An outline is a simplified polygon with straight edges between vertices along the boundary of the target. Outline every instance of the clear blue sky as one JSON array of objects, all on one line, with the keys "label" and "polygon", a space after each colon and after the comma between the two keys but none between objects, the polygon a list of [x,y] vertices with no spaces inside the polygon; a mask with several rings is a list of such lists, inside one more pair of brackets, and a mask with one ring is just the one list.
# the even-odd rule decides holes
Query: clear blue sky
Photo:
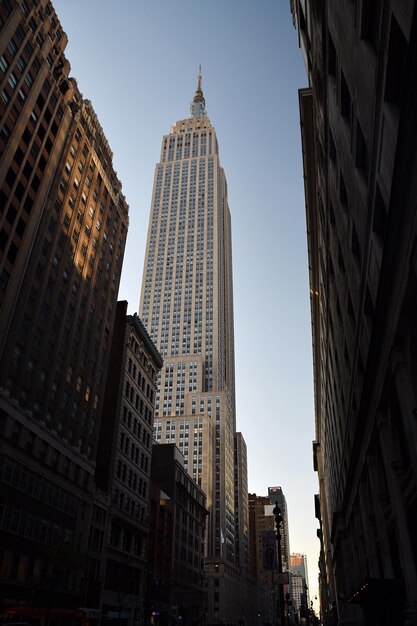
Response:
[{"label": "clear blue sky", "polygon": [[56,10],[69,39],[67,56],[84,97],[91,99],[114,154],[114,163],[130,208],[130,224],[119,298],[128,300],[130,313],[138,309],[154,168],[159,158],[161,139],[175,121],[187,117],[200,62],[202,66],[204,92],[208,113],[218,135],[221,161],[227,175],[233,234],[237,418],[238,429],[244,434],[248,449],[249,491],[266,496],[268,486],[282,486],[288,503],[291,551],[307,553],[311,592],[316,593],[318,550],[313,494],[319,490],[312,466],[312,441],[314,437],[311,336],[305,217],[297,89],[308,84],[287,0],[88,0],[54,0]]}]

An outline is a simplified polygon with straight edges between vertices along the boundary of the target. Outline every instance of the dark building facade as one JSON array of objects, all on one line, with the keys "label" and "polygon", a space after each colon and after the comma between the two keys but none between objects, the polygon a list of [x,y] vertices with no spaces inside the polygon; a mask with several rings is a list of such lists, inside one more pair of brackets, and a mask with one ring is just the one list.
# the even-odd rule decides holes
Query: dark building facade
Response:
[{"label": "dark building facade", "polygon": [[417,178],[417,12],[414,0],[315,2],[294,0],[291,5],[309,78],[309,88],[299,91],[305,184],[313,341],[316,429],[313,458],[319,479],[321,528],[319,532],[322,543],[321,575],[326,577],[323,612],[326,623],[381,625],[394,624],[411,626],[417,624],[417,475],[416,372],[417,230],[416,226]]},{"label": "dark building facade", "polygon": [[0,3],[0,421],[0,598],[10,604],[21,602],[36,607],[83,607],[86,596],[86,575],[89,522],[92,514],[95,459],[113,323],[128,222],[128,208],[112,164],[112,153],[90,102],[82,97],[74,80],[68,77],[70,66],[64,55],[67,39],[51,4],[45,0],[21,2],[10,0]]},{"label": "dark building facade", "polygon": [[[279,506],[282,515],[283,521],[280,529],[281,537],[282,570],[283,571],[290,571],[290,556],[289,533],[288,512],[286,498],[281,487],[268,487],[268,496],[272,504]],[[286,586],[285,590],[286,594],[289,590]]]},{"label": "dark building facade", "polygon": [[149,609],[156,614],[160,623],[164,624],[172,620],[179,620],[185,624],[205,622],[207,610],[207,592],[204,576],[204,550],[207,512],[205,494],[184,468],[183,455],[174,444],[154,444],[152,451],[152,467],[151,474],[152,484],[149,565]]},{"label": "dark building facade", "polygon": [[100,548],[104,548],[102,570],[103,580],[100,605],[103,624],[120,623],[131,625],[142,622],[146,587],[146,571],[148,554],[150,482],[153,428],[153,418],[158,370],[162,367],[162,360],[137,314],[127,316],[127,302],[118,302],[111,349],[96,467],[96,484],[99,490],[109,495],[110,505],[108,512],[107,531],[99,544],[90,545],[91,550],[96,549],[97,557],[100,561]]},{"label": "dark building facade", "polygon": [[[259,616],[256,622],[269,623],[276,623],[279,615],[279,600],[277,591],[278,553],[277,547],[275,519],[272,512],[274,506],[269,497],[259,496],[254,493],[248,493],[249,536],[250,558],[250,572],[255,585],[256,610],[255,615]],[[254,613],[250,623],[254,623]]]}]

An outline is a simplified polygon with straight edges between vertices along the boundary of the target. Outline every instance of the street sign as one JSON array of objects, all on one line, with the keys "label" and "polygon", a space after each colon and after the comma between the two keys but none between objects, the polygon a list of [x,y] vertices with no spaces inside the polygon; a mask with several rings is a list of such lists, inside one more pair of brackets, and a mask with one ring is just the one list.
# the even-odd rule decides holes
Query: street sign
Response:
[{"label": "street sign", "polygon": [[281,585],[284,585],[289,584],[289,572],[281,572],[283,573],[278,573],[277,583]]}]

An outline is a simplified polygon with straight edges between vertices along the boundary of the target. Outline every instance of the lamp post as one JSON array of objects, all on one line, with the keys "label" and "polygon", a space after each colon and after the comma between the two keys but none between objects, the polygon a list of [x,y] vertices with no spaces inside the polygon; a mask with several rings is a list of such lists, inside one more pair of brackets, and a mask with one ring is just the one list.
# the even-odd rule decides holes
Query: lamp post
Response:
[{"label": "lamp post", "polygon": [[282,558],[281,537],[280,528],[283,521],[280,508],[279,508],[277,503],[273,510],[274,518],[275,516],[276,532],[276,536],[278,552],[278,589],[279,611],[280,618],[282,626],[284,626],[285,622],[284,590],[281,578],[282,578]]}]

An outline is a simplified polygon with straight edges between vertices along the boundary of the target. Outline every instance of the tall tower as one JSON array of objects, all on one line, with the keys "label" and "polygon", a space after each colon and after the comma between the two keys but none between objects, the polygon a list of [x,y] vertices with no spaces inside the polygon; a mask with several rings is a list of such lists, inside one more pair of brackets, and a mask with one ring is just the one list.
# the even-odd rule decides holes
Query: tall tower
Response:
[{"label": "tall tower", "polygon": [[94,475],[109,352],[128,222],[128,207],[112,164],[112,153],[91,103],[83,98],[74,79],[69,77],[70,65],[64,54],[68,39],[51,4],[47,1],[0,3],[0,359],[0,489],[2,496],[0,516],[0,606],[5,599],[13,605],[30,606],[41,615],[49,614],[49,608],[81,607],[86,597],[86,553],[89,547],[89,526],[93,511]]},{"label": "tall tower", "polygon": [[314,466],[319,475],[320,499],[315,507],[320,519],[320,563],[323,621],[338,618],[340,623],[360,624],[367,621],[371,605],[373,622],[417,625],[417,421],[417,351],[416,332],[417,270],[416,173],[417,163],[417,1],[402,3],[395,0],[376,2],[299,2],[291,1],[292,15],[308,73],[309,86],[299,92],[308,245],[314,372],[315,419]]},{"label": "tall tower", "polygon": [[184,455],[186,468],[206,493],[209,516],[206,551],[207,557],[235,564],[234,474],[235,395],[231,242],[231,228],[225,175],[220,163],[216,133],[206,113],[200,69],[197,88],[190,109],[190,117],[175,123],[169,135],[163,136],[160,161],[156,166],[141,295],[140,312],[143,322],[164,359],[156,402],[155,437],[158,443],[175,442]]}]

